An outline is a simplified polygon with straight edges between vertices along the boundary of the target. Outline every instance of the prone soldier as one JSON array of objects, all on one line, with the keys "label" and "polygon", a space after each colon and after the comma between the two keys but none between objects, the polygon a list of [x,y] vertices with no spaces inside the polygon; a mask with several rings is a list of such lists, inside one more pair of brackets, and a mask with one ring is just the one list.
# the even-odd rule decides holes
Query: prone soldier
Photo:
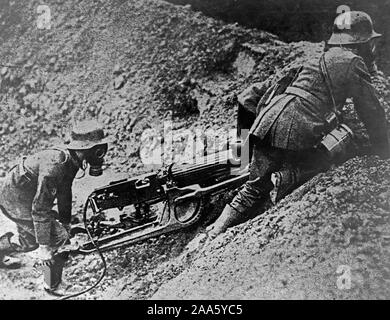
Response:
[{"label": "prone soldier", "polygon": [[[19,268],[22,262],[11,255],[20,252],[30,252],[44,269],[44,289],[51,294],[60,295],[65,294],[64,288],[61,277],[63,265],[67,257],[58,253],[59,249],[69,243],[72,203],[72,184],[79,169],[86,170],[88,163],[90,175],[97,176],[102,174],[102,167],[108,147],[108,139],[104,137],[104,132],[101,126],[95,120],[85,120],[74,125],[70,135],[70,142],[66,145],[47,149],[30,156],[24,157],[9,171],[6,177],[0,180],[0,208],[3,214],[17,226],[17,237],[12,232],[8,232],[0,237],[0,268]],[[52,209],[56,198],[57,200],[58,213]]]},{"label": "prone soldier", "polygon": [[[320,172],[328,169],[334,159],[325,156],[323,148],[331,137],[330,133],[334,130],[344,131],[344,138],[351,133],[346,125],[341,125],[340,111],[347,98],[353,98],[355,109],[368,132],[373,152],[383,158],[389,158],[389,145],[385,113],[377,97],[371,78],[377,71],[375,60],[376,41],[381,35],[375,32],[370,16],[363,12],[353,11],[340,14],[335,21],[332,35],[320,60],[316,59],[309,61],[295,72],[294,76],[287,77],[287,85],[282,89],[283,81],[271,89],[267,88],[267,82],[254,84],[241,94],[239,100],[246,115],[255,119],[249,131],[252,155],[249,171],[250,175],[249,179],[215,222],[207,228],[207,237],[209,241],[225,231],[230,227],[242,222],[254,215],[269,196],[274,187],[271,177],[276,173],[281,173],[287,181],[294,181],[295,186]],[[245,118],[239,115],[238,119],[243,125]],[[346,21],[351,21],[349,26],[342,25]]]}]

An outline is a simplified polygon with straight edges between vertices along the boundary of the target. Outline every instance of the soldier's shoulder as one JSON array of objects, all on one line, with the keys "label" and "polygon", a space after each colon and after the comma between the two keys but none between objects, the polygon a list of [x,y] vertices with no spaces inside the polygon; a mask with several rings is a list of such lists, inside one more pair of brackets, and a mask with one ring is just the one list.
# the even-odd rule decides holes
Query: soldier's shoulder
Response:
[{"label": "soldier's shoulder", "polygon": [[66,164],[69,160],[69,156],[66,150],[56,149],[48,149],[41,152],[39,157],[40,165],[41,168],[48,173],[58,174],[62,172],[62,168],[65,167]]},{"label": "soldier's shoulder", "polygon": [[66,163],[69,159],[69,156],[67,150],[63,149],[55,148],[46,149],[44,155],[46,156],[48,161],[54,163],[58,164],[62,164]]},{"label": "soldier's shoulder", "polygon": [[334,47],[327,51],[325,55],[327,59],[334,62],[343,63],[351,63],[354,59],[359,58],[360,58],[356,53],[351,50],[345,48],[339,47]]}]

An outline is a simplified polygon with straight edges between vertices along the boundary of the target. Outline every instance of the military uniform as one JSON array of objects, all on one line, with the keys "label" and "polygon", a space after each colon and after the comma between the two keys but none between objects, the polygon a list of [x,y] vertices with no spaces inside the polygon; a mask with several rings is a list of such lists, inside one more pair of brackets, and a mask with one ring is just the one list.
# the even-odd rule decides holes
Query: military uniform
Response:
[{"label": "military uniform", "polygon": [[[230,227],[250,217],[259,210],[259,205],[264,203],[275,183],[275,187],[281,191],[273,192],[277,199],[286,194],[295,187],[320,171],[328,168],[331,161],[343,161],[353,134],[345,124],[340,123],[339,111],[348,97],[353,98],[356,111],[367,129],[374,152],[383,158],[390,158],[390,152],[385,113],[379,102],[372,84],[370,72],[375,73],[375,62],[376,40],[382,36],[374,30],[372,20],[367,13],[359,11],[348,11],[339,15],[334,22],[332,35],[327,44],[330,49],[319,59],[313,59],[297,70],[293,76],[289,73],[268,90],[267,83],[256,84],[244,92],[238,99],[242,106],[238,113],[239,128],[248,124],[243,121],[244,114],[256,110],[257,116],[250,130],[249,146],[253,145],[253,155],[250,165],[250,178],[230,204],[226,206],[216,221],[207,228],[207,237],[210,241]],[[244,149],[249,145],[245,142]]]},{"label": "military uniform", "polygon": [[[28,251],[34,251],[32,255],[36,266],[42,267],[43,279],[43,289],[54,296],[71,294],[62,280],[62,274],[65,263],[68,258],[70,249],[65,246],[70,243],[68,231],[70,227],[72,203],[72,183],[79,169],[85,170],[89,164],[89,175],[98,176],[103,173],[104,158],[107,151],[110,138],[106,137],[102,126],[96,121],[91,119],[73,123],[68,142],[63,148],[55,147],[21,159],[19,163],[12,168],[5,178],[0,180],[0,209],[9,219],[16,223],[19,243],[12,242],[11,238],[13,234],[9,231],[0,237],[0,268],[16,268],[21,266],[21,260],[7,255],[13,252]],[[57,200],[58,212],[52,210],[55,200]]]},{"label": "military uniform", "polygon": [[[321,138],[330,131],[326,119],[326,115],[333,111],[333,102],[317,58],[305,63],[296,79],[287,88],[284,93],[276,96],[264,107],[258,109],[258,103],[265,91],[266,84],[260,83],[252,86],[239,96],[239,101],[247,111],[257,110],[257,117],[249,132],[255,139],[252,161],[250,167],[250,179],[243,187],[230,205],[237,211],[242,213],[253,207],[257,207],[255,203],[264,201],[264,195],[272,190],[271,173],[287,167],[299,167],[317,172],[328,168],[329,164],[313,147],[320,142]],[[367,129],[374,152],[385,156],[389,154],[389,145],[387,131],[387,123],[384,111],[378,100],[372,83],[370,74],[362,58],[349,49],[338,47],[333,47],[323,55],[332,84],[335,103],[339,110],[343,106],[347,98],[353,98],[356,111]]]},{"label": "military uniform", "polygon": [[[67,241],[68,235],[62,224],[69,224],[71,219],[72,192],[71,191],[72,183],[79,168],[73,162],[67,149],[54,148],[43,151],[31,156],[22,158],[19,163],[10,170],[6,177],[0,180],[0,207],[3,213],[17,225],[20,246],[10,245],[8,252],[17,251],[32,251],[40,245],[48,245],[54,248],[58,247]],[[52,209],[56,198],[57,199],[58,213]]]},{"label": "military uniform", "polygon": [[[251,132],[255,136],[262,140],[269,132],[271,136],[271,146],[291,150],[300,150],[313,147],[327,131],[326,126],[325,115],[332,111],[332,102],[317,59],[313,59],[306,64],[295,81],[287,88],[285,94],[276,96],[266,108],[260,110]],[[362,58],[357,55],[351,50],[335,46],[325,53],[325,60],[334,90],[335,104],[340,108],[344,105],[347,98],[352,96],[357,113],[367,128],[373,147],[377,150],[388,151],[387,124],[384,111],[379,102],[372,84],[370,74]],[[260,97],[260,93],[265,91],[260,88],[252,88],[239,97],[239,101],[249,110],[255,110]]]}]

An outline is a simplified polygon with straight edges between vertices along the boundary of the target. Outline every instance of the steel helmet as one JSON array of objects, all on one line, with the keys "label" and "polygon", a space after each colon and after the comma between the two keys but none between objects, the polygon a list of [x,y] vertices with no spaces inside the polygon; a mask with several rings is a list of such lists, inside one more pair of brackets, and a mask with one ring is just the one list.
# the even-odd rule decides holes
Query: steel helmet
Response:
[{"label": "steel helmet", "polygon": [[333,33],[331,37],[328,42],[329,45],[339,45],[358,44],[365,43],[374,38],[382,37],[382,35],[374,31],[372,20],[370,16],[366,13],[361,11],[348,11],[350,12],[345,12],[336,17],[333,27]]}]

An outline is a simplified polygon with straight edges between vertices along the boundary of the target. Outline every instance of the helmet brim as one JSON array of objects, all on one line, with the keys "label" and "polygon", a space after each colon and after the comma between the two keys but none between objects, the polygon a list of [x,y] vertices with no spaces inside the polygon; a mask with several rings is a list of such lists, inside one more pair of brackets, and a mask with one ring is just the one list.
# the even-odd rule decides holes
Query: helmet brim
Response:
[{"label": "helmet brim", "polygon": [[108,144],[113,142],[113,139],[108,137],[107,138],[97,141],[87,141],[89,140],[83,141],[71,141],[67,144],[65,145],[67,149],[76,150],[86,150],[90,149],[95,146],[103,144]]},{"label": "helmet brim", "polygon": [[371,40],[372,39],[382,37],[382,34],[373,31],[370,37],[362,38],[363,39],[358,39],[352,35],[345,33],[333,33],[331,37],[328,41],[328,45],[341,45],[358,44],[362,44],[367,42]]},{"label": "helmet brim", "polygon": [[378,33],[374,31],[373,32],[373,36],[372,34],[371,39],[376,38],[382,37],[382,34]]}]

